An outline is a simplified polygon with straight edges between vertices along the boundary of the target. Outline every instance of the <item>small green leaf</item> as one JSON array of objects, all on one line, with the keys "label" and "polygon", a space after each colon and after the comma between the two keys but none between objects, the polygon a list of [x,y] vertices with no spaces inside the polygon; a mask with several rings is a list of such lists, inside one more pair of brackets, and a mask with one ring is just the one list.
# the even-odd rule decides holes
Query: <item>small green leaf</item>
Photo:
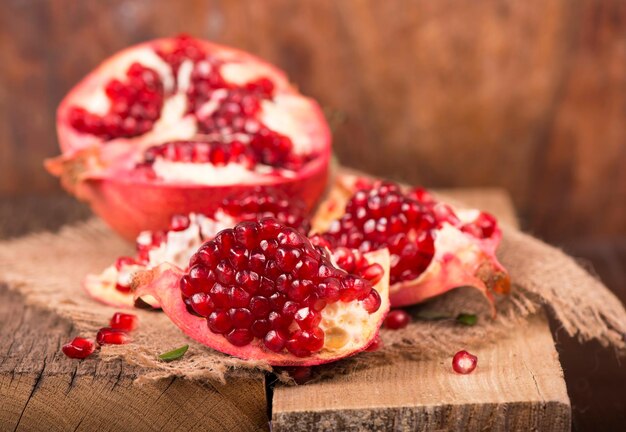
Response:
[{"label": "small green leaf", "polygon": [[416,316],[418,319],[427,320],[439,320],[450,319],[453,317],[443,312],[439,311],[427,310],[419,310]]},{"label": "small green leaf", "polygon": [[468,326],[473,326],[477,323],[478,319],[477,315],[473,314],[465,313],[461,313],[456,317],[456,321],[461,324]]},{"label": "small green leaf", "polygon": [[168,362],[176,360],[182,357],[187,351],[189,347],[189,345],[185,345],[181,347],[165,353],[158,355],[159,359],[164,360],[162,361]]}]

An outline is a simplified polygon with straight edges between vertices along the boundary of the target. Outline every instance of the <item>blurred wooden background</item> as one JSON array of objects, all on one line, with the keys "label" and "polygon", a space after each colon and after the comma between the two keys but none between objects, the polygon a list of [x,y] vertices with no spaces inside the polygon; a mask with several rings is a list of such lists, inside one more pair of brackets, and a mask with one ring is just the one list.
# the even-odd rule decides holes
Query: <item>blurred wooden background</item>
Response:
[{"label": "blurred wooden background", "polygon": [[[317,98],[329,113],[335,128],[335,150],[345,164],[375,173],[430,186],[503,186],[512,193],[526,229],[590,260],[604,281],[626,301],[626,50],[626,2],[622,0],[479,0],[385,0],[266,0],[262,1],[206,0],[0,0],[0,197],[47,195],[40,199],[69,203],[52,195],[61,191],[58,182],[42,169],[42,159],[58,154],[54,122],[55,107],[67,91],[99,62],[124,46],[153,38],[185,32],[251,51],[284,68],[305,93]],[[575,429],[596,428],[607,430],[626,421],[626,402],[623,397],[626,373],[612,354],[594,345],[582,346],[560,336],[559,345],[575,415]]]}]

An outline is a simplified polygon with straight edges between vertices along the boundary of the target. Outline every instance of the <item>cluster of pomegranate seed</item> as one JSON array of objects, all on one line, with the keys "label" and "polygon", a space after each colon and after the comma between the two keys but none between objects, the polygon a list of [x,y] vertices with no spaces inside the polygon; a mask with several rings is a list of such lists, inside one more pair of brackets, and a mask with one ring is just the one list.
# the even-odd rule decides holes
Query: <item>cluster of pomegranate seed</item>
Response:
[{"label": "cluster of pomegranate seed", "polygon": [[70,125],[79,132],[95,135],[107,140],[122,137],[133,137],[143,134],[152,129],[154,122],[159,119],[164,99],[164,92],[163,85],[159,76],[154,70],[137,63],[133,63],[126,72],[126,83],[114,78],[108,82],[105,88],[105,92],[110,102],[109,111],[104,115],[94,114],[81,107],[72,107],[68,113]]},{"label": "cluster of pomegranate seed", "polygon": [[184,61],[189,60],[195,63],[205,59],[207,56],[204,50],[198,42],[193,38],[187,35],[182,34],[173,39],[171,44],[161,45],[155,47],[155,52],[166,62],[171,66],[175,77],[177,77],[180,67]]},{"label": "cluster of pomegranate seed", "polygon": [[344,215],[338,220],[333,222],[327,232],[320,234],[330,248],[344,247],[357,249],[364,252],[385,248],[389,249],[391,256],[391,266],[390,280],[392,284],[403,281],[416,279],[429,265],[433,258],[435,251],[434,241],[437,229],[444,222],[457,226],[462,230],[480,238],[491,236],[495,229],[495,218],[483,212],[475,222],[463,225],[450,206],[435,201],[424,189],[417,188],[405,193],[399,185],[389,182],[373,182],[361,181],[357,186],[357,190],[347,203]]},{"label": "cluster of pomegranate seed", "polygon": [[452,365],[453,369],[456,373],[463,374],[468,374],[474,371],[477,365],[477,357],[464,350],[462,350],[455,354],[452,360]]},{"label": "cluster of pomegranate seed", "polygon": [[148,148],[144,153],[144,165],[151,165],[158,158],[168,161],[186,163],[209,163],[215,166],[222,166],[232,163],[239,163],[251,170],[256,164],[257,160],[250,147],[238,141],[233,141],[229,143],[224,143],[220,141],[173,141]]},{"label": "cluster of pomegranate seed", "polygon": [[206,242],[190,260],[189,271],[179,280],[182,297],[190,312],[207,319],[208,328],[214,333],[222,335],[234,346],[245,346],[258,339],[267,350],[275,352],[286,351],[298,357],[306,357],[321,350],[324,345],[324,332],[319,326],[322,318],[321,312],[329,303],[361,300],[369,314],[377,311],[381,303],[380,296],[369,281],[334,268],[328,257],[310,243],[308,239],[296,230],[286,226],[271,218],[264,218],[257,222],[248,221],[237,224],[234,228],[221,231],[213,240]]},{"label": "cluster of pomegranate seed", "polygon": [[224,212],[242,221],[253,221],[267,217],[273,217],[280,223],[297,229],[304,234],[308,233],[310,229],[310,223],[306,206],[304,202],[298,198],[290,197],[285,193],[279,190],[271,188],[265,188],[257,186],[253,189],[240,194],[234,194],[225,198],[222,203],[221,207]]},{"label": "cluster of pomegranate seed", "polygon": [[[97,332],[96,339],[98,345],[111,344],[124,344],[131,341],[128,332],[133,331],[137,326],[138,320],[135,315],[122,313],[119,312],[114,314],[110,320],[109,327],[102,328]],[[62,351],[68,358],[83,359],[92,354],[95,350],[95,345],[91,340],[79,337],[75,337],[74,339],[62,347]]]}]

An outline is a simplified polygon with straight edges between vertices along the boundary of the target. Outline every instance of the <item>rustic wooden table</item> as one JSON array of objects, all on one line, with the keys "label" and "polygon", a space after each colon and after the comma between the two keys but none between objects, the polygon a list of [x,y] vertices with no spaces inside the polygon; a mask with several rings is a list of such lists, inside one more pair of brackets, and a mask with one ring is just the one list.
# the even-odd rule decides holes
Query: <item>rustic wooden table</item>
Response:
[{"label": "rustic wooden table", "polygon": [[[562,372],[547,323],[543,316],[534,317],[529,326],[515,331],[499,344],[479,350],[480,366],[472,375],[460,376],[451,372],[448,359],[429,361],[403,361],[359,371],[327,381],[297,387],[277,386],[267,393],[263,374],[251,380],[229,380],[228,384],[177,379],[141,384],[133,382],[143,371],[118,361],[105,363],[95,358],[79,362],[67,359],[60,352],[60,347],[72,334],[72,325],[51,313],[25,305],[20,295],[0,286],[0,430],[36,431],[95,430],[267,430],[269,418],[275,431],[312,430],[535,430],[564,431],[570,429],[571,410]],[[56,229],[64,222],[85,218],[89,211],[66,198],[33,200],[20,199],[0,205],[0,236],[6,237],[42,228]],[[451,192],[470,204],[492,211],[503,221],[514,224],[515,218],[509,197],[499,190],[464,190]]]}]

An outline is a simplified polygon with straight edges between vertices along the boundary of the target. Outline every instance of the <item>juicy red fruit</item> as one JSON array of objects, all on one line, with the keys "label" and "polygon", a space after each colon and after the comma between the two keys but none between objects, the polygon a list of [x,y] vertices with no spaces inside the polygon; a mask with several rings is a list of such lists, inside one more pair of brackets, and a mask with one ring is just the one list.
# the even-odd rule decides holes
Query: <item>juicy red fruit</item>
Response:
[{"label": "juicy red fruit", "polygon": [[327,304],[340,301],[367,300],[366,310],[370,313],[376,312],[380,306],[380,297],[369,281],[355,276],[350,276],[333,266],[328,256],[309,242],[301,233],[270,218],[264,218],[257,222],[243,222],[230,229],[223,230],[212,240],[205,243],[191,260],[189,270],[179,281],[183,299],[191,313],[204,317],[211,332],[222,335],[234,346],[245,346],[258,339],[267,351],[287,352],[298,357],[306,357],[321,350],[324,345],[325,334],[320,327],[321,311]]},{"label": "juicy red fruit", "polygon": [[99,345],[112,344],[125,344],[130,342],[131,340],[130,336],[125,332],[119,329],[106,327],[100,329],[97,333],[96,340]]},{"label": "juicy red fruit", "polygon": [[83,359],[87,357],[93,353],[95,349],[93,342],[87,339],[79,337],[75,337],[72,341],[62,346],[62,351],[67,357],[72,358],[79,359]]},{"label": "juicy red fruit", "polygon": [[474,371],[477,365],[477,357],[464,350],[462,350],[455,354],[452,360],[452,365],[453,369],[456,373],[463,374],[468,374]]},{"label": "juicy red fruit", "polygon": [[111,328],[128,332],[135,330],[138,324],[138,319],[136,315],[117,312],[112,317],[109,324]]}]

